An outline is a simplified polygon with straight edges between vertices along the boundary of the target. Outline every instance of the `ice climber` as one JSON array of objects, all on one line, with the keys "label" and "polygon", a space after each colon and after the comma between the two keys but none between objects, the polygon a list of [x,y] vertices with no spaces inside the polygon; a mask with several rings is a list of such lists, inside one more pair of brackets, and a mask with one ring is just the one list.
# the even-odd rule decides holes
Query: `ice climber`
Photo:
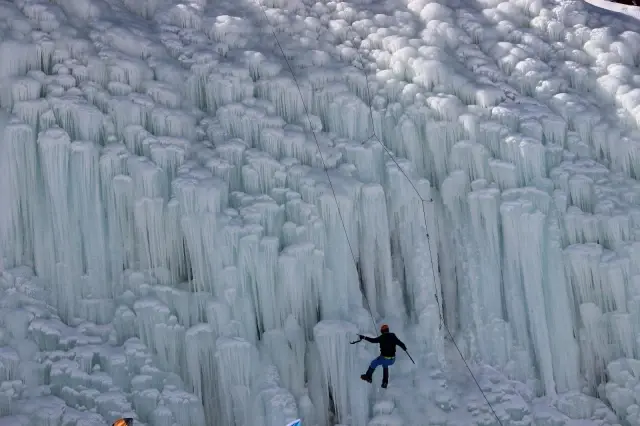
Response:
[{"label": "ice climber", "polygon": [[362,339],[372,343],[378,343],[380,346],[380,355],[372,361],[366,373],[361,375],[361,379],[370,383],[372,382],[372,377],[373,373],[377,367],[382,366],[383,368],[383,373],[382,388],[387,388],[389,376],[388,368],[395,363],[396,346],[400,346],[406,353],[407,347],[394,333],[390,333],[388,324],[383,324],[380,329],[381,335],[377,337],[373,338],[361,335],[357,336],[362,340]]}]

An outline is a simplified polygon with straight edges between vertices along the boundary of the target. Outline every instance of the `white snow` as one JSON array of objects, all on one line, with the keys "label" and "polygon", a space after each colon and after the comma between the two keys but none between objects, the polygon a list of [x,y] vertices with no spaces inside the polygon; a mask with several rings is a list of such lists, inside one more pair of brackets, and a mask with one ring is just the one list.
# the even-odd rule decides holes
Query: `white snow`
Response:
[{"label": "white snow", "polygon": [[[127,415],[143,426],[281,426],[300,418],[304,426],[486,425],[595,426],[640,425],[640,127],[640,38],[634,8],[616,8],[599,0],[535,0],[302,2],[297,0],[221,2],[19,0],[0,4],[0,425],[94,426]],[[379,389],[381,370],[370,385],[358,379],[377,352],[375,345],[349,345],[360,334],[375,335],[384,321],[407,343],[416,365],[400,350],[386,390]]]}]

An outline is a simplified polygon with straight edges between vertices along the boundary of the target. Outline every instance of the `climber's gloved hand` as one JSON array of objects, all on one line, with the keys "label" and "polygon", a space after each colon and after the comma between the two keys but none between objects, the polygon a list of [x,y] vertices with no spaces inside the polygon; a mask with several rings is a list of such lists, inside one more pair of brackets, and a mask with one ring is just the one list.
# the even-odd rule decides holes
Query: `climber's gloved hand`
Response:
[{"label": "climber's gloved hand", "polygon": [[365,336],[360,334],[358,336],[359,339],[364,339]]}]

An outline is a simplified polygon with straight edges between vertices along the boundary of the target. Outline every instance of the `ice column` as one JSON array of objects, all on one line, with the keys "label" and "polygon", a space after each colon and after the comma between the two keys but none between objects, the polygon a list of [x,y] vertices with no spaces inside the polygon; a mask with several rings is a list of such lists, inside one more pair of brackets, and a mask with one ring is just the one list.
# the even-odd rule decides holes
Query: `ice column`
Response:
[{"label": "ice column", "polygon": [[557,217],[549,218],[546,256],[547,266],[547,276],[544,282],[546,299],[547,315],[550,324],[549,335],[553,360],[555,380],[558,392],[565,392],[579,389],[581,380],[579,368],[579,347],[574,335],[576,329],[571,301],[570,288],[565,275],[562,251],[560,230]]},{"label": "ice column", "polygon": [[325,383],[327,384],[334,403],[336,418],[340,423],[349,422],[353,426],[365,426],[368,419],[368,404],[366,392],[359,381],[353,381],[351,375],[358,370],[356,352],[349,343],[350,339],[357,335],[358,331],[355,325],[343,321],[325,320],[316,324],[313,331]]},{"label": "ice column", "polygon": [[[245,340],[240,338],[236,338],[220,337],[216,343],[215,362],[218,379],[219,387],[225,391],[220,396],[222,425],[241,426],[237,421],[234,411],[234,404],[241,402],[234,398],[234,394],[242,388],[250,389],[255,380],[259,363],[258,353],[256,349],[252,344]],[[240,407],[238,411],[247,412],[249,407]]]},{"label": "ice column", "polygon": [[280,317],[276,283],[279,247],[280,243],[278,238],[274,237],[263,237],[258,244],[258,259],[256,265],[256,278],[251,293],[258,323],[258,329],[267,331],[279,327],[280,323]]},{"label": "ice column", "polygon": [[315,287],[314,277],[318,277],[324,265],[314,262],[315,246],[309,242],[304,244],[293,245],[286,248],[279,257],[277,274],[278,292],[278,302],[281,317],[280,321],[283,325],[288,316],[292,315],[309,334],[312,328],[318,320],[317,316],[318,306],[317,297],[318,291]]},{"label": "ice column", "polygon": [[[5,125],[5,117],[0,116],[0,167],[3,172],[0,181],[0,197],[4,200],[10,200],[0,210],[0,259],[5,255],[7,261],[5,268],[30,263],[34,255],[34,238],[38,238],[40,245],[44,242],[41,235],[34,235],[34,218],[38,204],[37,167],[37,151],[35,135],[32,128],[25,124],[12,123]],[[37,271],[44,274],[52,271]]]},{"label": "ice column", "polygon": [[[325,252],[326,266],[332,271],[332,280],[327,277],[325,284],[331,283],[329,288],[322,291],[321,295],[323,303],[323,316],[330,315],[336,318],[347,314],[345,305],[337,306],[330,306],[338,301],[348,301],[353,304],[359,305],[361,296],[358,286],[359,278],[353,256],[357,257],[358,239],[353,237],[356,223],[353,214],[353,201],[338,194],[338,201],[335,200],[331,193],[326,193],[317,198],[316,205],[325,224],[325,228],[327,233],[326,246],[332,249]],[[345,227],[349,237],[345,236]],[[344,228],[340,216],[345,223]],[[327,310],[335,311],[330,314]]]},{"label": "ice column", "polygon": [[135,259],[134,219],[133,218],[133,181],[131,177],[120,174],[114,177],[111,181],[111,189],[108,195],[107,202],[107,209],[108,231],[110,254],[111,274],[114,279],[123,271],[131,267]]},{"label": "ice column", "polygon": [[293,122],[305,113],[305,106],[310,109],[311,105],[311,97],[312,90],[310,85],[306,82],[300,82],[300,87],[303,97],[301,97],[300,93],[294,81],[290,78],[284,76],[265,80],[258,81],[256,85],[256,96],[271,101],[276,109],[276,113],[288,122]]},{"label": "ice column", "polygon": [[402,116],[397,126],[399,132],[400,140],[404,143],[402,149],[397,149],[393,151],[400,156],[405,156],[412,161],[419,175],[426,175],[424,154],[426,150],[423,147],[423,140],[420,130],[414,121],[410,118],[406,116]]},{"label": "ice column", "polygon": [[163,198],[152,198],[144,197],[135,201],[133,210],[134,224],[137,246],[137,259],[140,263],[140,267],[144,269],[153,269],[162,266],[166,266],[166,260],[168,256],[165,234],[165,204]]},{"label": "ice column", "polygon": [[[193,273],[194,284],[197,289],[204,291],[211,291],[216,280],[216,270],[219,265],[219,261],[222,255],[218,251],[214,249],[213,244],[217,239],[218,219],[216,215],[211,213],[203,214],[191,214],[183,216],[181,220],[181,227],[185,236],[186,244],[189,252]],[[216,295],[214,291],[212,294]]]},{"label": "ice column", "polygon": [[330,395],[327,391],[328,387],[322,365],[319,350],[314,341],[308,347],[307,353],[305,359],[305,364],[307,373],[308,381],[309,396],[315,409],[317,423],[320,425],[328,424],[328,420],[330,407]]},{"label": "ice column", "polygon": [[364,185],[361,191],[360,222],[360,273],[367,299],[371,305],[372,313],[375,317],[379,314],[385,316],[402,312],[402,295],[397,286],[393,286],[392,275],[389,227],[385,194],[382,186],[375,184]]},{"label": "ice column", "polygon": [[304,331],[300,327],[291,315],[287,321],[284,329],[278,329],[265,332],[263,336],[262,341],[272,361],[277,368],[284,386],[291,390],[296,395],[301,395],[304,389],[305,381],[304,359],[306,347]]},{"label": "ice column", "polygon": [[445,270],[450,279],[443,288],[443,303],[447,306],[445,317],[447,324],[451,327],[457,328],[458,324],[463,324],[464,315],[467,310],[458,308],[462,301],[459,295],[462,282],[458,279],[458,274],[464,267],[463,251],[455,248],[462,246],[468,234],[469,220],[466,219],[468,212],[468,193],[470,189],[469,177],[462,171],[454,171],[443,181],[441,189],[441,200],[443,212],[441,216],[445,226],[451,231],[448,236],[443,236],[443,241],[449,248],[448,253],[455,253],[455,255],[443,256],[443,266],[448,266]]},{"label": "ice column", "polygon": [[70,210],[79,228],[82,244],[84,269],[90,278],[91,288],[87,290],[91,297],[97,299],[111,298],[111,292],[107,284],[106,248],[104,218],[100,195],[99,150],[93,142],[75,142],[71,144],[70,159],[70,198],[73,208]]},{"label": "ice column", "polygon": [[208,324],[199,324],[187,330],[185,337],[185,346],[187,377],[187,382],[193,389],[195,393],[203,402],[205,414],[210,423],[216,418],[216,413],[220,412],[218,401],[218,389],[216,378],[215,361],[214,357],[216,341],[216,334],[212,326]]},{"label": "ice column", "polygon": [[496,189],[486,189],[469,193],[469,201],[470,217],[480,259],[482,280],[481,290],[482,294],[482,312],[484,320],[488,324],[492,319],[503,319],[502,307],[501,254],[499,213],[500,199],[500,191]]},{"label": "ice column", "polygon": [[300,395],[303,391],[305,383],[305,370],[306,340],[305,331],[298,323],[293,316],[289,316],[285,322],[284,331],[288,341],[289,346],[292,352],[292,360],[290,368],[291,374],[291,382],[289,388],[296,396]]},{"label": "ice column", "polygon": [[276,300],[258,300],[257,269],[259,258],[259,247],[260,239],[257,235],[251,234],[240,238],[238,249],[238,260],[237,265],[239,277],[238,288],[243,295],[251,296],[256,310],[257,317],[260,318],[260,306]]},{"label": "ice column", "polygon": [[[462,125],[456,122],[442,121],[429,121],[425,124],[428,146],[431,156],[430,162],[433,168],[433,179],[434,185],[437,185],[445,179],[450,168],[449,159],[451,150],[455,143],[462,139],[464,135],[464,131]],[[425,154],[425,158],[430,157]]]},{"label": "ice column", "polygon": [[500,208],[502,227],[503,251],[503,267],[504,293],[507,319],[512,326],[516,342],[526,350],[530,350],[529,324],[528,315],[522,314],[527,312],[522,269],[522,263],[529,260],[521,257],[527,253],[520,253],[520,241],[522,237],[520,231],[520,217],[525,211],[529,211],[532,207],[530,203],[514,201],[512,202],[503,202]]},{"label": "ice column", "polygon": [[163,370],[167,371],[171,371],[182,376],[186,371],[186,365],[184,348],[185,336],[185,328],[177,323],[177,317],[170,316],[168,323],[162,323],[156,324],[154,332],[156,337],[156,345],[157,355]]},{"label": "ice column", "polygon": [[444,367],[444,337],[441,325],[441,310],[436,299],[434,290],[436,289],[433,279],[433,271],[429,256],[427,242],[417,245],[410,264],[410,273],[407,277],[408,298],[411,302],[414,317],[419,321],[416,329],[417,339],[424,347],[427,354],[432,354],[440,365]]},{"label": "ice column", "polygon": [[119,279],[122,271],[128,269],[132,260],[133,246],[133,220],[129,212],[132,205],[133,184],[130,177],[126,175],[126,160],[131,155],[123,144],[110,144],[103,149],[99,162],[100,173],[101,199],[104,204],[106,215],[105,228],[107,265],[111,279],[115,281]]},{"label": "ice column", "polygon": [[38,139],[38,145],[42,176],[44,183],[46,203],[49,207],[47,213],[42,214],[49,217],[53,232],[53,245],[47,249],[55,254],[56,268],[53,299],[60,309],[62,301],[67,306],[61,309],[62,316],[67,318],[74,313],[73,299],[69,300],[62,296],[63,287],[72,288],[70,284],[76,282],[82,272],[82,249],[80,233],[77,227],[72,224],[72,218],[69,214],[69,157],[71,146],[70,138],[66,132],[58,128],[53,128],[39,134]]},{"label": "ice column", "polygon": [[610,360],[609,337],[609,333],[605,317],[604,317],[600,308],[594,303],[584,303],[580,305],[580,316],[584,327],[580,331],[580,336],[582,353],[583,367],[587,382],[592,391],[596,389],[597,383],[603,380],[606,370],[606,365]]},{"label": "ice column", "polygon": [[511,162],[516,165],[517,176],[520,186],[532,184],[535,180],[546,177],[546,159],[545,148],[540,141],[520,135],[507,136],[500,146],[500,159]]},{"label": "ice column", "polygon": [[[398,277],[399,284],[410,294],[420,290],[411,286],[421,286],[423,282],[428,282],[431,286],[431,294],[437,294],[439,298],[441,291],[438,273],[419,278],[420,282],[412,280],[411,261],[416,256],[420,256],[424,262],[428,262],[437,268],[438,262],[438,241],[436,232],[431,232],[431,227],[435,228],[433,219],[433,215],[427,216],[430,212],[428,200],[431,198],[429,181],[422,179],[412,179],[413,186],[398,167],[398,164],[409,177],[415,176],[413,168],[409,162],[400,159],[397,164],[391,160],[386,163],[386,175],[387,211],[391,244],[393,274]],[[414,316],[419,314],[411,301],[408,308]],[[417,253],[416,248],[422,244],[428,249]],[[436,283],[432,282],[435,275]]]},{"label": "ice column", "polygon": [[544,239],[547,234],[546,225],[546,215],[540,212],[525,212],[520,217],[520,236],[519,241],[522,258],[522,270],[524,281],[524,291],[529,319],[531,333],[542,383],[547,395],[556,395],[556,389],[553,368],[553,359],[551,351],[551,345],[561,343],[550,341],[549,330],[545,308],[544,281],[544,258],[545,248]]}]

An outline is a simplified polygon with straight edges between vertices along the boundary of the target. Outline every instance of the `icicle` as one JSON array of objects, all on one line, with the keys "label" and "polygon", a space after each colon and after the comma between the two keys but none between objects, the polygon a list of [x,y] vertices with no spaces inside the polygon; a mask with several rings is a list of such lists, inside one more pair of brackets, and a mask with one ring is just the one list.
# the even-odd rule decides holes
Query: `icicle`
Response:
[{"label": "icicle", "polygon": [[70,202],[74,207],[74,219],[79,227],[83,252],[84,269],[91,278],[91,296],[95,298],[106,298],[111,296],[111,291],[107,283],[108,275],[106,257],[106,245],[104,216],[101,202],[99,164],[99,152],[97,146],[90,142],[72,142],[70,152]]},{"label": "icicle", "polygon": [[568,278],[576,298],[575,302],[579,305],[590,302],[594,303],[602,309],[608,308],[610,301],[610,293],[607,286],[602,284],[603,278],[601,271],[601,261],[604,251],[600,245],[594,244],[578,244],[567,247],[564,251]]},{"label": "icicle", "polygon": [[184,234],[187,248],[189,252],[193,273],[194,283],[195,287],[201,291],[208,291],[215,295],[215,284],[218,282],[216,278],[222,269],[222,265],[221,258],[215,245],[217,231],[219,228],[219,220],[223,219],[213,214],[206,214],[198,215],[193,214],[183,216],[181,220],[181,227]]},{"label": "icicle", "polygon": [[[218,379],[218,385],[220,389],[230,390],[237,386],[245,386],[250,388],[255,380],[259,364],[258,353],[255,347],[244,339],[223,337],[218,339],[216,343],[215,362]],[[240,426],[237,422],[234,413],[232,396],[228,393],[223,393],[219,395],[220,399],[222,423],[226,425]],[[249,407],[243,407],[246,413]]]},{"label": "icicle", "polygon": [[611,345],[615,352],[611,356],[618,358],[633,358],[634,354],[634,348],[633,329],[631,321],[631,317],[629,314],[621,313],[613,313],[610,318],[611,322],[611,328],[613,332],[613,339],[614,345]]},{"label": "icicle", "polygon": [[261,80],[256,83],[256,96],[271,101],[275,107],[277,115],[281,116],[288,122],[293,122],[305,113],[304,104],[309,109],[311,106],[311,86],[306,82],[300,82],[299,86],[303,96],[301,97],[298,87],[292,79],[282,76],[265,80]]},{"label": "icicle", "polygon": [[[37,151],[36,140],[33,130],[27,125],[15,123],[10,123],[5,128],[4,117],[0,117],[0,167],[3,172],[0,181],[0,193],[3,199],[8,200],[6,205],[0,211],[0,258],[5,257],[6,261],[5,267],[11,267],[23,264],[31,264],[34,254],[35,238],[41,239],[43,235],[33,235],[37,230],[35,220],[36,212],[38,205],[36,176],[37,170]],[[52,272],[53,264],[47,264],[45,270],[38,270],[39,274]]]},{"label": "icicle", "polygon": [[140,156],[144,155],[143,150],[143,141],[150,137],[151,135],[145,128],[138,124],[131,124],[124,127],[123,134],[124,143],[129,151],[134,154]]},{"label": "icicle", "polygon": [[377,185],[366,185],[361,189],[360,242],[360,278],[364,283],[365,295],[371,305],[373,317],[377,317],[378,313],[385,317],[392,315],[401,315],[403,308],[401,304],[402,294],[397,291],[393,291],[399,287],[392,286],[392,273],[390,240],[386,200],[383,188]]},{"label": "icicle", "polygon": [[166,180],[166,176],[162,169],[146,158],[144,157],[130,156],[127,161],[127,168],[133,180],[135,197],[138,198],[143,197],[168,199],[169,182]]},{"label": "icicle", "polygon": [[276,329],[265,332],[262,337],[262,342],[267,353],[274,364],[278,369],[279,374],[284,386],[291,389],[294,385],[299,388],[302,383],[298,383],[300,377],[293,377],[297,373],[295,370],[296,365],[293,351],[289,344],[288,339],[283,329]]},{"label": "icicle", "polygon": [[247,50],[245,51],[242,59],[254,80],[266,79],[277,76],[282,68],[282,65],[274,59],[269,58],[260,52]]},{"label": "icicle", "polygon": [[69,205],[69,157],[71,146],[71,142],[67,133],[57,127],[38,134],[38,145],[42,174],[45,186],[45,195],[49,209],[51,221],[53,225],[53,236],[56,249],[48,248],[56,254],[57,261],[64,263],[71,276],[75,277],[81,274],[81,262],[83,258],[81,251],[80,235],[76,227],[72,226],[71,219],[68,213]]},{"label": "icicle", "polygon": [[305,362],[308,380],[309,395],[315,408],[316,419],[319,424],[328,424],[329,420],[329,414],[331,401],[325,374],[323,370],[323,367],[318,346],[314,341],[308,347]]},{"label": "icicle", "polygon": [[467,141],[460,141],[453,146],[451,152],[449,161],[451,170],[459,169],[465,171],[472,181],[478,179],[485,179],[490,177],[489,158],[489,152],[484,146],[478,143]]},{"label": "icicle", "polygon": [[[317,199],[316,205],[319,211],[327,232],[327,246],[333,248],[325,254],[328,268],[334,273],[333,281],[330,285],[336,292],[323,290],[323,293],[330,294],[333,300],[348,300],[348,304],[361,305],[361,295],[358,284],[359,280],[354,258],[359,256],[357,251],[359,247],[357,235],[357,218],[355,212],[353,198],[338,195],[338,201],[330,194],[324,194]],[[345,235],[345,226],[348,236]],[[346,222],[344,227],[342,221]]]},{"label": "icicle", "polygon": [[541,211],[531,213],[523,213],[520,217],[520,223],[519,252],[523,254],[524,258],[521,264],[523,277],[523,284],[527,310],[529,314],[530,329],[532,336],[543,386],[547,395],[554,395],[556,391],[553,369],[551,349],[551,345],[555,343],[549,340],[549,329],[545,310],[535,308],[545,305],[543,285],[544,287],[543,266],[545,249],[544,244],[544,237],[547,233],[545,227],[547,218]]},{"label": "icicle", "polygon": [[327,131],[334,132],[343,137],[358,141],[364,141],[370,139],[373,135],[373,126],[371,120],[369,106],[352,93],[338,93],[332,99],[328,109],[327,126]]},{"label": "icicle", "polygon": [[217,300],[212,300],[207,303],[205,313],[207,321],[211,326],[214,331],[214,338],[216,339],[222,335],[223,331],[232,318],[230,306]]},{"label": "icicle", "polygon": [[569,206],[564,216],[564,221],[565,239],[567,244],[577,244],[594,243],[601,240],[601,227],[597,216],[585,213],[575,206]]},{"label": "icicle", "polygon": [[580,331],[580,337],[582,341],[583,368],[587,381],[587,383],[593,391],[598,383],[602,380],[607,364],[610,360],[609,346],[608,341],[608,332],[605,319],[602,314],[602,311],[593,303],[585,303],[580,305],[580,316],[585,327]]},{"label": "icicle", "polygon": [[128,339],[135,336],[136,330],[135,315],[132,310],[125,306],[120,306],[115,312],[113,324],[116,332],[117,343],[121,345]]},{"label": "icicle", "polygon": [[279,245],[278,239],[273,237],[265,237],[260,240],[258,247],[258,259],[256,262],[256,275],[255,286],[252,291],[253,299],[259,328],[266,331],[274,329],[280,326],[281,322],[276,284],[277,268]]},{"label": "icicle", "polygon": [[282,164],[270,157],[266,153],[250,150],[247,154],[247,164],[241,168],[242,177],[242,181],[244,185],[244,191],[252,195],[256,195],[268,193],[277,186],[275,177],[278,172],[285,172],[285,168]]},{"label": "icicle", "polygon": [[304,329],[298,323],[293,316],[289,316],[285,321],[284,330],[290,348],[292,352],[291,363],[289,367],[291,374],[291,381],[288,387],[295,395],[301,395],[303,391],[305,383],[305,365],[306,343],[306,338]]},{"label": "icicle", "polygon": [[185,342],[185,328],[177,323],[177,317],[171,316],[167,324],[156,324],[154,332],[156,337],[156,348],[161,368],[166,371],[171,371],[182,376],[186,371],[186,363],[183,342]]},{"label": "icicle", "polygon": [[102,151],[99,162],[101,189],[101,195],[103,199],[107,199],[111,190],[111,182],[114,177],[118,175],[122,175],[126,174],[127,168],[127,160],[130,154],[125,145],[118,143],[105,146]]},{"label": "icicle", "polygon": [[234,137],[240,138],[245,141],[247,146],[251,147],[257,144],[262,130],[266,128],[275,128],[284,127],[285,123],[282,118],[274,115],[260,106],[246,102],[242,104],[232,104],[226,105],[218,109],[217,115],[227,134]]},{"label": "icicle", "polygon": [[7,92],[0,95],[0,107],[10,112],[15,104],[24,101],[32,101],[40,98],[42,87],[42,83],[37,80],[30,77],[20,77],[16,78],[10,78],[5,81],[6,86],[2,88]]},{"label": "icicle", "polygon": [[[165,230],[165,207],[164,200],[160,198],[151,199],[146,197],[138,200],[134,203],[133,215],[137,249],[137,259],[140,263],[140,267],[144,269],[152,269],[165,266],[168,257]],[[161,284],[166,285],[170,283],[165,282]]]},{"label": "icicle", "polygon": [[255,309],[253,304],[249,296],[241,296],[234,299],[232,304],[233,320],[231,324],[235,322],[238,326],[238,332],[225,334],[229,337],[240,337],[246,340],[253,345],[257,344],[258,339],[257,320]]},{"label": "icicle", "polygon": [[519,237],[520,233],[520,218],[523,213],[531,210],[531,205],[526,202],[514,202],[505,202],[500,206],[503,240],[503,276],[507,319],[512,325],[516,342],[528,351],[531,343],[529,336],[528,319],[521,313],[526,311],[526,303],[522,273],[522,258],[527,253],[520,253]]},{"label": "icicle", "polygon": [[[152,98],[155,102],[168,108],[180,108],[183,100],[182,96],[172,85],[156,80],[147,80],[142,83],[142,86],[145,93]],[[155,1],[157,0],[147,0],[147,2]]]},{"label": "icicle", "polygon": [[230,177],[229,184],[230,188],[239,189],[243,187],[242,182],[242,167],[244,163],[245,152],[247,147],[241,140],[233,139],[218,146],[215,151],[219,154],[221,158],[225,160],[234,166],[233,173]]},{"label": "icicle", "polygon": [[[552,217],[549,223],[546,255],[547,261],[547,276],[544,286],[546,303],[548,307],[546,311],[549,319],[549,323],[553,324],[549,331],[554,367],[554,376],[558,392],[566,392],[570,390],[580,389],[581,378],[579,368],[579,347],[575,337],[577,330],[575,322],[575,310],[572,304],[572,296],[570,287],[566,277],[562,253],[561,233],[558,220]],[[559,346],[557,342],[564,342]]]},{"label": "icicle", "polygon": [[496,189],[485,189],[470,193],[468,199],[473,232],[480,257],[482,282],[481,290],[483,317],[487,323],[494,319],[503,319],[502,311],[501,254],[499,213],[500,203],[500,192]]},{"label": "icicle", "polygon": [[363,388],[363,384],[359,382],[354,382],[349,379],[349,371],[354,371],[358,369],[356,356],[349,344],[349,340],[359,332],[353,324],[342,321],[325,320],[320,322],[314,327],[313,332],[319,354],[320,363],[323,373],[323,380],[327,384],[334,403],[336,417],[338,421],[345,422],[349,417],[353,426],[365,426],[368,418],[368,404],[366,392]]},{"label": "icicle", "polygon": [[156,107],[152,109],[148,117],[149,120],[147,129],[156,136],[171,136],[177,138],[183,138],[191,141],[196,139],[197,120],[190,112],[185,110]]},{"label": "icicle", "polygon": [[184,163],[188,154],[189,144],[187,140],[176,138],[163,137],[158,139],[157,143],[151,144],[149,148],[149,157],[153,162],[164,170],[167,176],[166,180],[169,184],[175,179],[178,170]]},{"label": "icicle", "polygon": [[114,278],[118,277],[121,272],[133,266],[134,256],[134,240],[133,199],[133,181],[129,176],[117,175],[112,180],[112,187],[107,199],[107,215],[110,263],[111,263],[111,276]]},{"label": "icicle", "polygon": [[431,121],[426,123],[426,128],[425,133],[427,136],[428,147],[431,154],[431,158],[432,170],[434,170],[433,179],[434,184],[437,185],[445,179],[450,170],[449,159],[451,150],[455,143],[462,139],[464,134],[461,124],[456,122],[438,121]]},{"label": "icicle", "polygon": [[165,243],[167,246],[167,265],[171,272],[171,279],[175,282],[187,278],[188,270],[188,259],[186,251],[186,243],[180,225],[180,207],[179,203],[176,199],[172,199],[166,206],[165,211]]},{"label": "icicle", "polygon": [[38,130],[45,130],[39,128],[40,117],[51,108],[45,99],[38,99],[36,100],[19,102],[14,105],[12,111],[18,118],[34,129]]},{"label": "icicle", "polygon": [[223,212],[228,205],[229,193],[228,188],[228,184],[220,179],[211,177],[200,177],[194,172],[181,176],[172,182],[172,191],[180,205],[182,215]]},{"label": "icicle", "polygon": [[103,132],[104,114],[97,108],[92,105],[86,103],[84,99],[72,97],[66,97],[58,99],[52,97],[51,106],[53,112],[59,125],[69,133],[69,136],[75,140],[83,140],[98,143],[102,143]]},{"label": "icicle", "polygon": [[220,66],[216,67],[214,72],[208,75],[206,80],[205,87],[206,110],[213,113],[221,106],[227,104],[240,102],[253,96],[254,90],[254,84],[252,79],[248,70],[241,68],[233,68],[225,63]]},{"label": "icicle", "polygon": [[185,338],[185,346],[187,377],[187,383],[189,383],[195,393],[203,402],[205,415],[209,422],[213,422],[220,408],[218,400],[220,391],[224,392],[223,388],[218,387],[216,381],[216,367],[214,355],[216,346],[216,335],[212,327],[207,324],[199,324],[186,331]]},{"label": "icicle", "polygon": [[310,335],[313,326],[317,321],[317,315],[318,303],[317,299],[316,278],[321,276],[319,270],[324,265],[314,262],[315,248],[311,243],[288,246],[279,257],[278,262],[277,276],[280,319],[282,325],[290,314],[300,323],[303,329]]}]

